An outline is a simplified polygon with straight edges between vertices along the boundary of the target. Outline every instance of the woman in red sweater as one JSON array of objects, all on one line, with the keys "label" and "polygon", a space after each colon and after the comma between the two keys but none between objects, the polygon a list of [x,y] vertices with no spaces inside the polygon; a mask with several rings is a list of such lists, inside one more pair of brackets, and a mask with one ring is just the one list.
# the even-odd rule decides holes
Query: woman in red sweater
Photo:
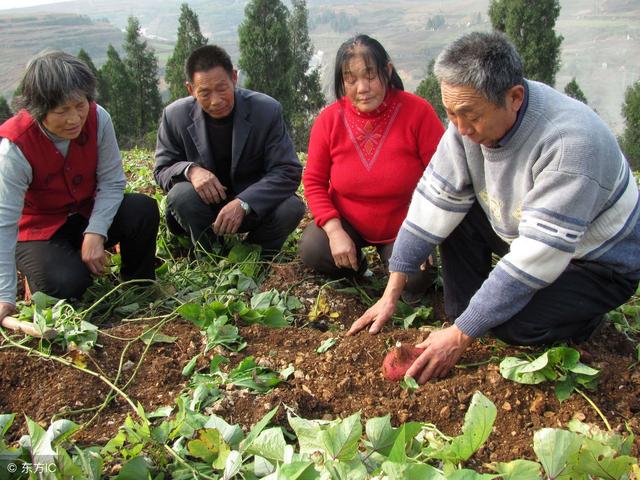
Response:
[{"label": "woman in red sweater", "polygon": [[[358,35],[342,44],[336,55],[334,85],[337,100],[320,113],[311,130],[306,169],[303,175],[304,192],[315,221],[307,226],[300,241],[300,251],[303,262],[321,273],[333,276],[342,276],[364,271],[367,267],[361,249],[367,246],[375,246],[386,267],[391,254],[394,240],[407,213],[412,194],[424,170],[435,151],[444,129],[431,105],[420,97],[404,91],[403,84],[382,44],[366,35]],[[425,291],[427,278],[433,278],[427,271],[410,280],[406,290],[420,292]]]}]

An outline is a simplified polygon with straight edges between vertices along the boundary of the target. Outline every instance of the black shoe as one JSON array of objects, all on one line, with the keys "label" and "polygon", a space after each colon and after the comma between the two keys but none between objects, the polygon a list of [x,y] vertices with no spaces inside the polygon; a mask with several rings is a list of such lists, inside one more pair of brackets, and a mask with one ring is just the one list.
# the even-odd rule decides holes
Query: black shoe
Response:
[{"label": "black shoe", "polygon": [[607,314],[603,314],[593,318],[586,327],[585,330],[587,333],[579,337],[574,339],[574,342],[579,344],[580,343],[588,342],[598,337],[602,332],[608,320]]}]

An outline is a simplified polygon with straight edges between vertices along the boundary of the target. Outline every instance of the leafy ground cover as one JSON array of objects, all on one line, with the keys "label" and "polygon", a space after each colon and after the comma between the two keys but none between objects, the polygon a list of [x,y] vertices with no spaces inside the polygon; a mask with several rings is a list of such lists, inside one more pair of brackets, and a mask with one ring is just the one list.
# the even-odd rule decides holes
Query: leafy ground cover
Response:
[{"label": "leafy ground cover", "polygon": [[[100,280],[82,300],[72,305],[39,295],[21,309],[22,316],[59,333],[50,341],[39,341],[3,332],[0,353],[0,478],[269,478],[273,479],[446,478],[631,478],[638,473],[640,418],[640,302],[637,297],[610,315],[611,322],[597,339],[585,344],[542,350],[509,347],[492,340],[478,342],[464,355],[454,374],[418,388],[410,382],[383,381],[381,366],[385,354],[398,343],[415,343],[446,321],[437,287],[421,307],[400,309],[395,325],[376,336],[343,334],[385,285],[379,266],[372,257],[373,275],[359,282],[330,281],[305,269],[295,257],[295,237],[290,241],[281,257],[266,265],[253,249],[235,245],[210,255],[189,256],[184,245],[167,236],[163,228],[158,241],[158,284],[149,290],[115,281],[119,260],[114,253],[112,275]],[[151,179],[151,153],[133,150],[126,155],[130,188],[157,195]]]}]

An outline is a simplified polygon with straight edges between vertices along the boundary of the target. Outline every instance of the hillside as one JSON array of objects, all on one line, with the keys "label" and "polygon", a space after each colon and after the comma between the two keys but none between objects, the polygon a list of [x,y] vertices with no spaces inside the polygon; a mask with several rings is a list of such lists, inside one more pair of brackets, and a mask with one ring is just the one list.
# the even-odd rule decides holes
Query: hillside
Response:
[{"label": "hillside", "polygon": [[[323,62],[325,87],[329,87],[333,58],[338,46],[344,39],[357,32],[369,33],[379,39],[389,51],[408,89],[414,90],[424,75],[429,61],[450,41],[465,32],[490,29],[486,11],[490,0],[457,0],[453,3],[433,0],[414,0],[347,2],[336,0],[308,0],[312,40]],[[11,94],[26,58],[45,46],[64,48],[74,53],[83,45],[98,65],[102,63],[109,42],[119,46],[118,29],[124,29],[128,15],[138,16],[151,43],[157,50],[161,66],[165,63],[175,39],[180,0],[157,2],[153,0],[96,0],[82,1],[73,0],[48,6],[0,11],[0,41],[6,51],[0,57],[0,93]],[[561,0],[562,9],[556,30],[565,37],[562,46],[562,65],[555,84],[560,91],[575,76],[591,104],[614,130],[621,131],[623,125],[620,112],[625,89],[640,77],[640,3],[636,0]],[[189,5],[199,15],[202,31],[210,40],[226,48],[236,63],[238,58],[237,27],[242,21],[246,0],[190,0]],[[86,25],[87,16],[78,17],[78,25],[31,29],[29,23],[15,19],[42,17],[40,13],[48,9],[56,12],[60,22],[68,21],[71,15],[87,15],[96,23]],[[115,37],[102,38],[109,31]],[[29,40],[16,42],[16,38]]]}]

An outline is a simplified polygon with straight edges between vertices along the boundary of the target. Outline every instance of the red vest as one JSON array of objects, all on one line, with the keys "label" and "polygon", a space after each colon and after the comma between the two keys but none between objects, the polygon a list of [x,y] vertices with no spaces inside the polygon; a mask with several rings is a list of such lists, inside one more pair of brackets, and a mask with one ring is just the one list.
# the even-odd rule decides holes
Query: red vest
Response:
[{"label": "red vest", "polygon": [[88,117],[79,136],[70,142],[66,158],[57,150],[54,144],[44,133],[28,112],[23,110],[0,126],[0,137],[7,138],[19,148],[32,168],[32,181],[25,195],[23,211],[19,222],[18,241],[49,240],[65,222],[70,214],[78,213],[88,218],[92,211],[96,189],[96,175],[98,155],[97,136],[97,115],[95,102],[91,102]]}]

